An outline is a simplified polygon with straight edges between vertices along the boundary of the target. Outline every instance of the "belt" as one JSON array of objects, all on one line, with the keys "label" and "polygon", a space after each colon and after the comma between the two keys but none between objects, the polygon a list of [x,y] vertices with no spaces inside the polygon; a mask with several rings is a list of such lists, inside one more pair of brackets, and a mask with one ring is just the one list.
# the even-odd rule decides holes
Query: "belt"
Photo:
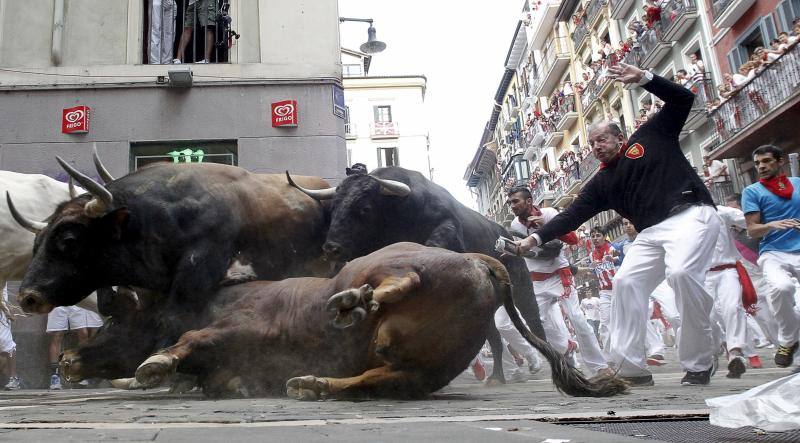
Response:
[{"label": "belt", "polygon": [[708,270],[708,272],[714,272],[721,271],[727,269],[736,269],[737,267],[738,266],[735,263],[731,264],[724,264],[713,267]]}]

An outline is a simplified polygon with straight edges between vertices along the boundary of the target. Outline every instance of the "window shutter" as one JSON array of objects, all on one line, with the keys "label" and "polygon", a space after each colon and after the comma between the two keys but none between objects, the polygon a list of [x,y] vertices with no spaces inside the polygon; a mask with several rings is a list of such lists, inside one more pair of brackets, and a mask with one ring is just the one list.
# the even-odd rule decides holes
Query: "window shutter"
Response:
[{"label": "window shutter", "polygon": [[378,122],[379,120],[379,108],[378,106],[374,106],[373,108],[374,114],[374,122]]},{"label": "window shutter", "polygon": [[767,15],[761,19],[761,29],[762,37],[764,41],[764,47],[769,47],[769,42],[777,37],[777,33],[775,27],[774,21],[772,19],[771,15]]}]

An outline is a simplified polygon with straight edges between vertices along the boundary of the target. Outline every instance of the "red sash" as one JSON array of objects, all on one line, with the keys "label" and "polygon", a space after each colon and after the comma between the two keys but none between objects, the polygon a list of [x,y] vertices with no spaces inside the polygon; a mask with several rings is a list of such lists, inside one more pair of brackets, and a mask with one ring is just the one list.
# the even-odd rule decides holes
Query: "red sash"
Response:
[{"label": "red sash", "polygon": [[757,310],[757,295],[753,284],[746,270],[740,261],[737,261],[736,266],[742,288],[742,304],[747,313],[751,315],[755,315]]}]

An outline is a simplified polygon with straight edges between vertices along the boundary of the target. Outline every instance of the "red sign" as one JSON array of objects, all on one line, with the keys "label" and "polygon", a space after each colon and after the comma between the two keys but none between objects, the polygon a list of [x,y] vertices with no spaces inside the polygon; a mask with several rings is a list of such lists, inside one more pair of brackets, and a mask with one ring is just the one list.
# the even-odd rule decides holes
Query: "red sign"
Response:
[{"label": "red sign", "polygon": [[89,118],[90,108],[86,106],[75,106],[77,107],[63,109],[62,118],[62,133],[85,133],[89,132]]},{"label": "red sign", "polygon": [[290,127],[296,127],[298,123],[298,119],[297,100],[282,100],[284,101],[276,102],[271,104],[272,126],[277,127],[287,126]]}]

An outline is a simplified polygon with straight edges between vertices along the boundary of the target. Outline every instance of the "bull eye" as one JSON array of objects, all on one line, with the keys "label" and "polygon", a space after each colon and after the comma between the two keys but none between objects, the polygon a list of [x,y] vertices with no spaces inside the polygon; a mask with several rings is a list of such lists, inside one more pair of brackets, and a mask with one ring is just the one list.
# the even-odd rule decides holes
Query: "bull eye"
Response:
[{"label": "bull eye", "polygon": [[359,209],[359,213],[362,217],[364,216],[368,216],[372,213],[372,209],[374,209],[370,206],[364,206]]},{"label": "bull eye", "polygon": [[79,246],[79,242],[77,236],[73,233],[66,233],[59,238],[57,242],[58,249],[63,253],[71,255],[76,254]]}]

